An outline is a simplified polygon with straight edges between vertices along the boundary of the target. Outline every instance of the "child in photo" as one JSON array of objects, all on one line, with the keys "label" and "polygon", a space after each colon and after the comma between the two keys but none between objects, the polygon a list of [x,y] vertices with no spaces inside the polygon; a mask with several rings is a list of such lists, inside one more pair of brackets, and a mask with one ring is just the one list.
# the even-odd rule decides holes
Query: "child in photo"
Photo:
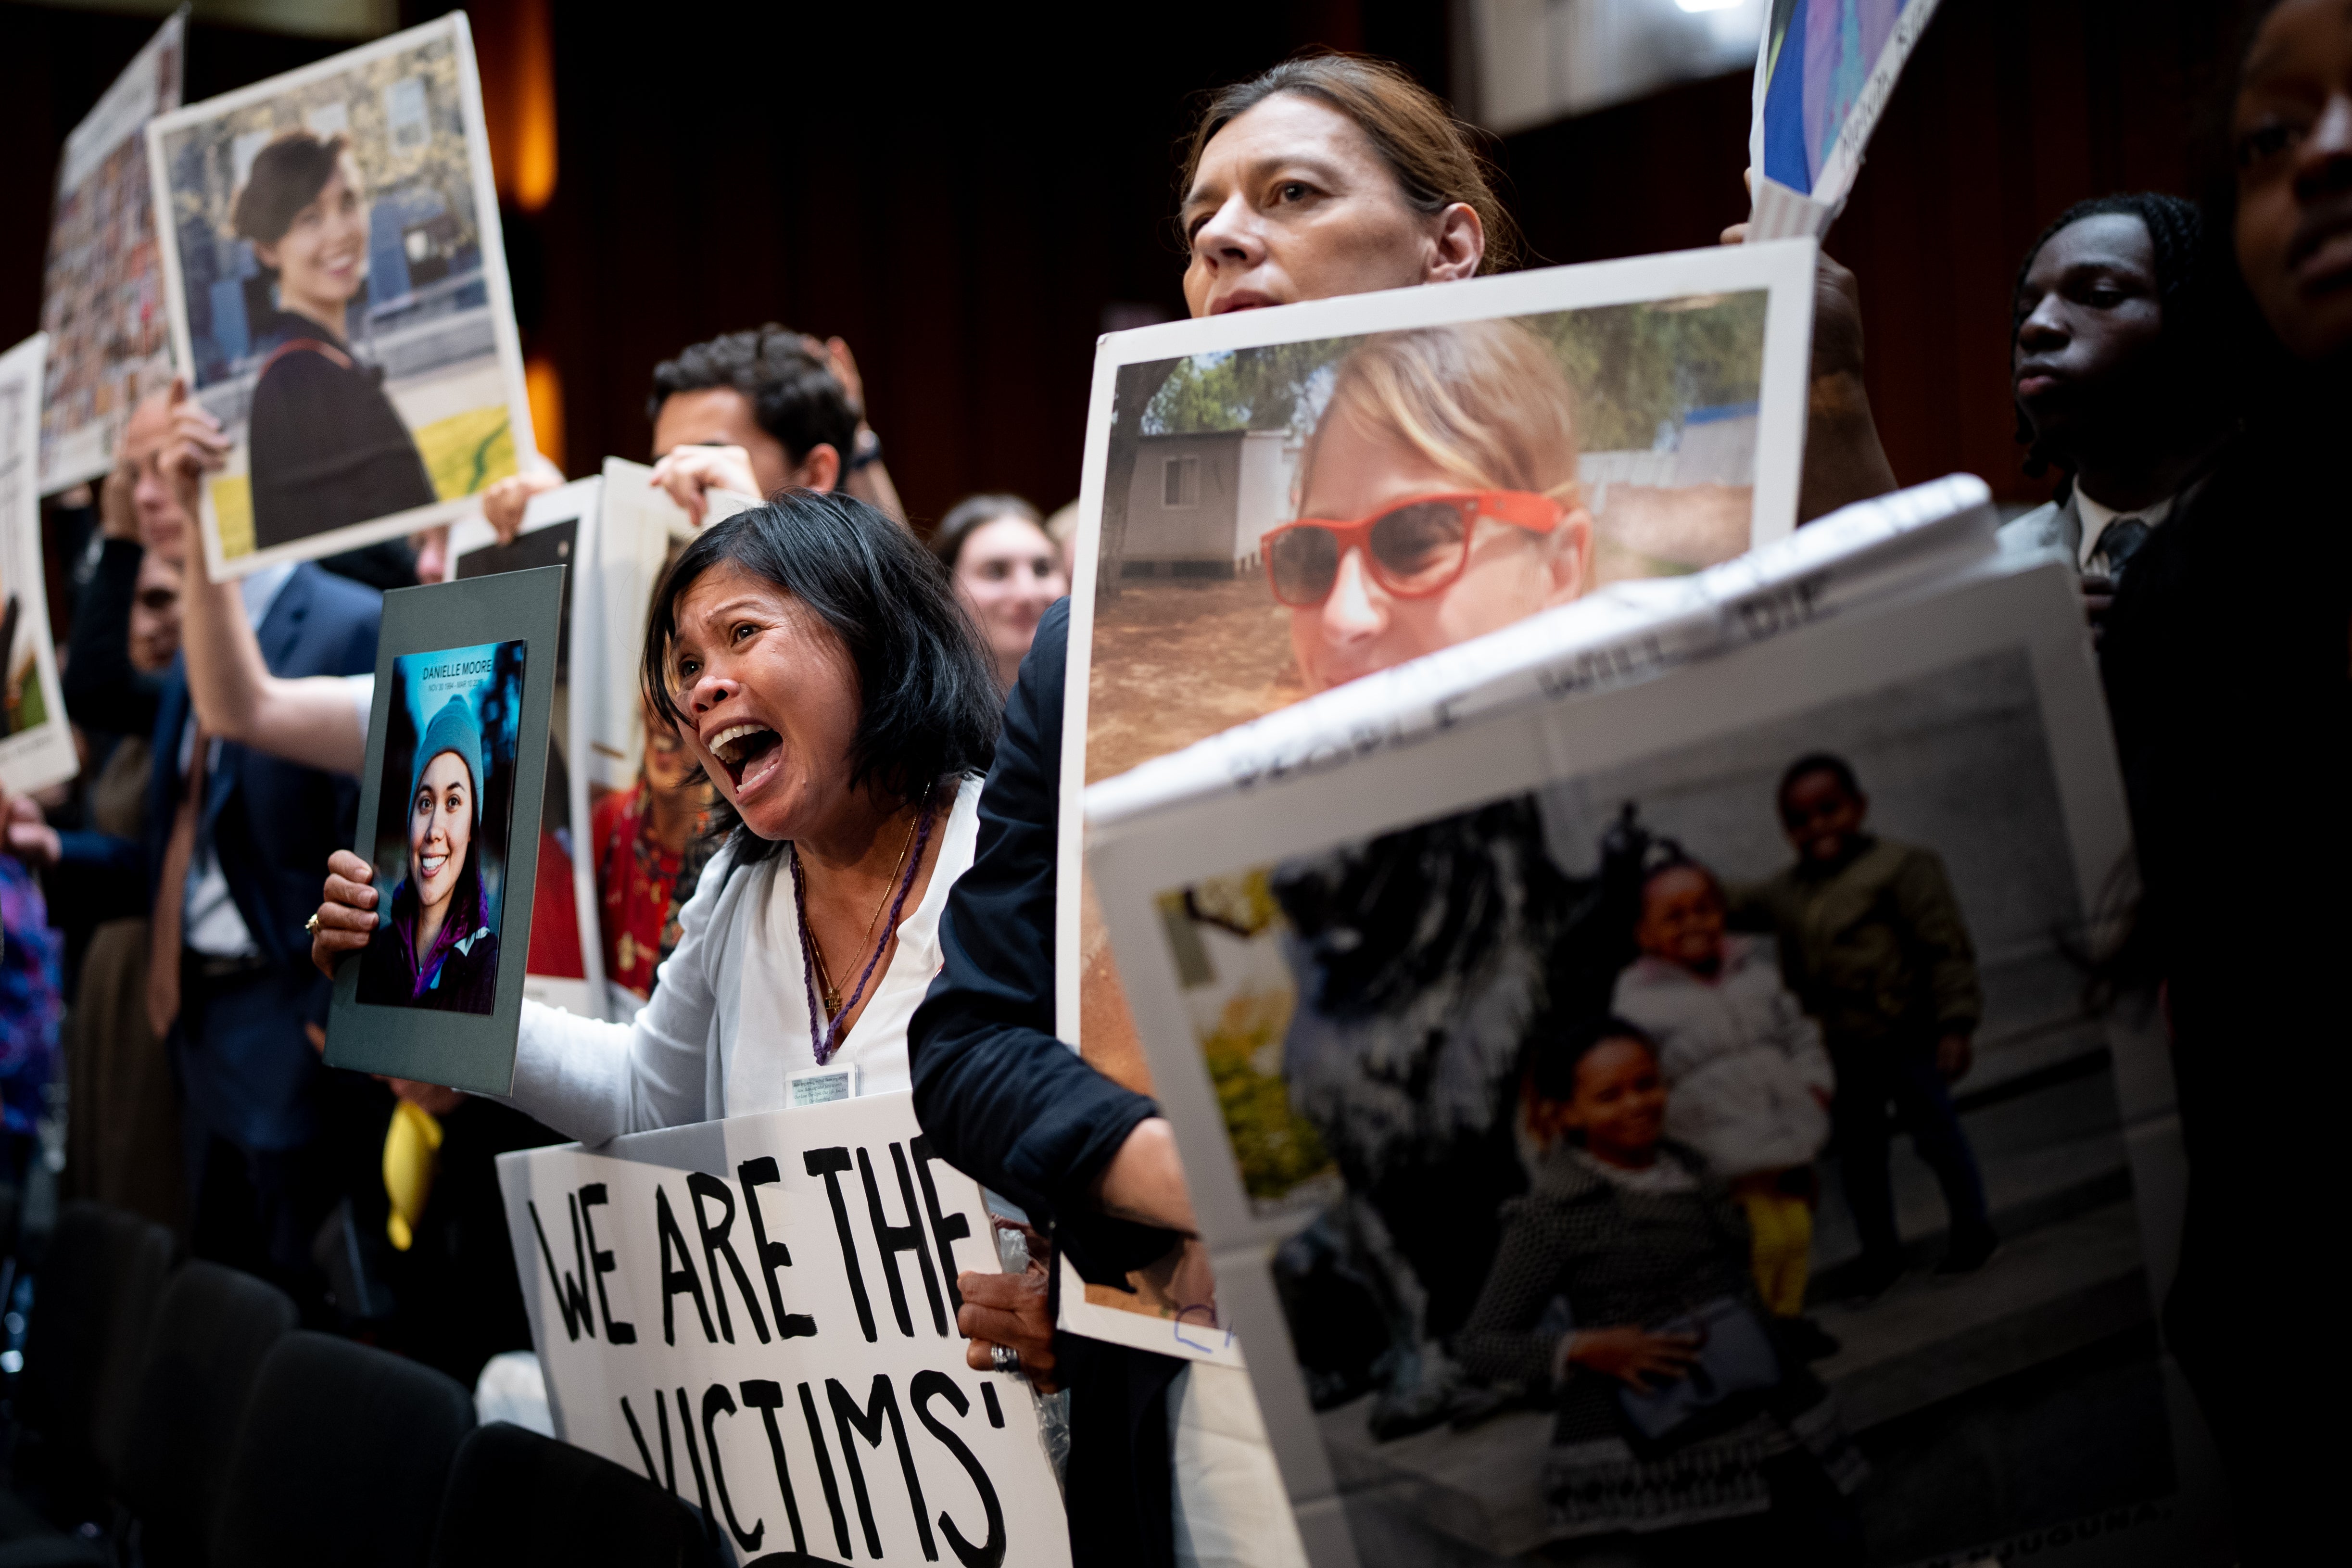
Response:
[{"label": "child in photo", "polygon": [[1635,936],[1642,956],[1618,978],[1613,1010],[1655,1040],[1668,1095],[1664,1135],[1698,1154],[1727,1184],[1746,1215],[1752,1239],[1751,1263],[1759,1295],[1773,1315],[1794,1320],[1803,1312],[1817,1185],[1811,1163],[1828,1140],[1834,1074],[1817,1026],[1783,984],[1770,938],[1727,933],[1725,890],[1708,868],[1676,852],[1645,874]]},{"label": "child in photo", "polygon": [[1869,804],[1850,765],[1838,756],[1818,752],[1800,758],[1785,771],[1776,795],[1780,821],[1798,857],[1795,864],[1747,894],[1745,901],[1777,931],[1783,976],[1823,1033],[1837,1078],[1832,1114],[1843,1187],[1864,1248],[1858,1294],[1874,1297],[1904,1271],[1889,1167],[1894,1110],[1911,1133],[1914,1149],[1938,1179],[1950,1222],[1942,1271],[1965,1273],[1980,1266],[1996,1247],[1979,1169],[1946,1085],[1968,1070],[1983,1001],[1967,925],[1940,858],[1930,849],[1875,837],[1865,830]]},{"label": "child in photo", "polygon": [[[1524,1082],[1525,1121],[1539,1147],[1528,1195],[1506,1206],[1503,1239],[1475,1308],[1455,1343],[1464,1369],[1489,1384],[1550,1398],[1557,1414],[1544,1479],[1552,1528],[1559,1538],[1629,1534],[1642,1563],[1801,1563],[1824,1565],[1860,1562],[1859,1531],[1845,1499],[1864,1469],[1835,1418],[1828,1392],[1792,1359],[1776,1354],[1752,1280],[1748,1228],[1727,1187],[1696,1153],[1664,1138],[1669,1098],[1656,1045],[1635,1025],[1610,1018],[1578,1042],[1538,1054]],[[1679,1391],[1689,1416],[1666,1431],[1643,1414]],[[1695,1321],[1713,1325],[1705,1335],[1682,1326]]]}]

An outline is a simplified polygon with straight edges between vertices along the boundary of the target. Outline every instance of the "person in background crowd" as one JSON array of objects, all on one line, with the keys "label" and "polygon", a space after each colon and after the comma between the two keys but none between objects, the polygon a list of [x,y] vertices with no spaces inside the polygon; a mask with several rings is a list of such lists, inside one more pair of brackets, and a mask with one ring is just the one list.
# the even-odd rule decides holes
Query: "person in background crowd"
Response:
[{"label": "person in background crowd", "polygon": [[[715,487],[762,499],[788,487],[830,491],[837,487],[903,522],[903,509],[882,458],[881,443],[865,418],[861,377],[846,343],[837,337],[824,342],[772,323],[688,346],[656,368],[646,410],[654,426],[655,479],[699,524],[704,514],[703,492]],[[519,529],[528,498],[563,482],[552,466],[541,464],[492,486],[485,494],[485,516],[505,539]]]},{"label": "person in background crowd", "polygon": [[20,823],[16,808],[33,805],[21,799],[8,802],[9,852],[0,854],[0,1178],[21,1187],[28,1161],[36,1154],[38,1124],[47,1113],[47,1090],[55,1073],[63,1014],[61,935],[52,928],[36,869],[14,847]]},{"label": "person in background crowd", "polygon": [[[1530,1193],[1506,1205],[1503,1239],[1456,1347],[1471,1374],[1550,1405],[1556,1413],[1543,1480],[1553,1528],[1578,1537],[1611,1536],[1641,1568],[1780,1563],[1822,1568],[1863,1562],[1861,1527],[1847,1499],[1866,1468],[1836,1420],[1829,1392],[1768,1327],[1750,1272],[1745,1225],[1722,1180],[1693,1152],[1664,1135],[1672,1107],[1657,1046],[1630,1022],[1610,1018],[1562,1047],[1537,1052],[1526,1082],[1524,1117],[1539,1149]],[[1698,1375],[1728,1395],[1706,1416],[1657,1430],[1636,1425],[1644,1398]],[[1703,1320],[1712,1333],[1676,1328]]]},{"label": "person in background crowd", "polygon": [[[370,1141],[359,1126],[383,1114],[383,1096],[362,1079],[324,1079],[304,1031],[323,1019],[328,988],[299,960],[306,948],[307,887],[325,856],[354,837],[357,784],[219,739],[201,719],[184,662],[167,674],[155,724],[146,841],[153,910],[146,1009],[152,1032],[168,1042],[188,1106],[185,1139],[194,1251],[278,1280],[315,1315],[324,1311],[323,1285],[310,1258],[310,1241],[352,1182],[338,1160],[363,1161]],[[349,675],[373,668],[381,604],[373,591],[308,564],[261,571],[240,580],[228,613],[245,623],[261,658],[279,676]],[[182,517],[194,517],[200,473],[224,460],[227,445],[216,420],[175,383],[169,396],[170,435],[160,462]],[[184,622],[190,653],[197,640],[202,595],[188,594]]]},{"label": "person in background crowd", "polygon": [[[278,308],[251,323],[252,351],[260,357],[249,414],[252,527],[257,547],[267,548],[435,502],[439,497],[415,441],[382,386],[383,370],[355,355],[350,310],[367,288],[370,219],[362,179],[344,137],[291,130],[261,147],[231,208],[231,226],[274,283]],[[381,589],[415,583],[414,551],[398,541],[332,558],[334,569]]]},{"label": "person in background crowd", "polygon": [[[792,1076],[828,1066],[858,1071],[860,1093],[887,1092],[907,1082],[906,1023],[939,968],[936,923],[952,881],[970,862],[981,770],[994,745],[998,698],[982,645],[934,563],[901,525],[855,499],[800,489],[714,523],[689,543],[666,575],[651,608],[642,673],[647,702],[677,731],[718,793],[729,837],[680,918],[684,932],[651,1000],[632,1026],[585,1019],[524,1001],[511,1100],[583,1141],[789,1106]],[[378,899],[366,861],[345,850],[333,856],[315,929],[319,967],[370,944]]]},{"label": "person in background crowd", "polygon": [[[89,925],[79,957],[68,1026],[68,1105],[65,1192],[131,1210],[176,1228],[184,1224],[179,1106],[168,1057],[149,1024],[145,1004],[150,955],[144,846],[152,752],[148,732],[93,738],[86,829],[61,833],[28,822],[11,826],[11,848],[29,862],[48,868],[51,887],[68,889]],[[122,559],[121,513],[129,510],[129,489],[110,480],[105,492],[107,534],[100,568],[82,595],[75,624],[75,643],[103,642],[107,626],[127,644],[131,678],[160,684],[180,650],[182,565],[158,550],[131,551],[136,565],[125,630],[115,569]]]},{"label": "person in background crowd", "polygon": [[2053,464],[2065,476],[2061,498],[2003,527],[2005,546],[2060,549],[2081,573],[2094,626],[2099,625],[2125,563],[2210,467],[2233,426],[2199,266],[2201,227],[2195,205],[2170,195],[2140,193],[2078,202],[2048,227],[2023,258],[2013,304],[2012,365],[2020,440],[2029,445],[2028,471],[2038,475]]},{"label": "person in background crowd", "polygon": [[[2227,163],[2207,205],[2208,253],[2245,407],[2244,435],[2134,559],[2111,606],[2101,658],[2145,890],[2138,914],[2158,960],[2190,1173],[2179,1271],[2164,1311],[2167,1334],[2212,1430],[2231,1490],[2234,1542],[2246,1565],[2300,1563],[2335,1529],[2333,1448],[2306,1436],[2308,1412],[2345,1407],[2347,1380],[2338,1357],[2302,1357],[2290,1371],[2246,1352],[2245,1312],[2255,1302],[2265,1323],[2329,1322],[2341,1300],[2304,1205],[2281,1197],[2338,1185],[2347,1037],[2333,955],[2352,944],[2343,889],[2352,879],[2352,826],[2343,807],[2343,757],[2352,728],[2352,522],[2344,437],[2352,427],[2352,5],[2346,0],[2274,0],[2256,6],[2227,101]],[[2269,832],[2235,830],[2216,806],[2251,797]],[[2284,1064],[2295,1087],[2284,1095],[2258,1062]]]},{"label": "person in background crowd", "polygon": [[951,576],[959,597],[988,639],[1001,688],[1010,690],[1047,606],[1068,592],[1067,577],[1057,545],[1045,532],[1037,509],[1017,496],[982,494],[966,498],[946,514],[929,544]]},{"label": "person in background crowd", "polygon": [[1798,860],[1765,883],[1735,892],[1735,914],[1769,922],[1780,943],[1780,962],[1788,984],[1820,1026],[1836,1072],[1832,1113],[1843,1184],[1863,1247],[1856,1294],[1877,1297],[1906,1269],[1889,1170],[1893,1105],[1941,1188],[1950,1224],[1940,1273],[1967,1273],[1983,1265],[1997,1246],[1976,1161],[1946,1086],[1967,1074],[1984,1002],[1965,919],[1938,855],[1864,831],[1869,804],[1851,766],[1836,755],[1815,752],[1790,763],[1776,790],[1776,812]]},{"label": "person in background crowd", "polygon": [[643,721],[646,742],[637,780],[629,790],[613,792],[597,804],[592,817],[593,870],[602,906],[601,930],[606,978],[642,999],[651,997],[660,965],[675,949],[683,932],[679,916],[717,845],[706,829],[714,796],[677,730],[646,704]]}]

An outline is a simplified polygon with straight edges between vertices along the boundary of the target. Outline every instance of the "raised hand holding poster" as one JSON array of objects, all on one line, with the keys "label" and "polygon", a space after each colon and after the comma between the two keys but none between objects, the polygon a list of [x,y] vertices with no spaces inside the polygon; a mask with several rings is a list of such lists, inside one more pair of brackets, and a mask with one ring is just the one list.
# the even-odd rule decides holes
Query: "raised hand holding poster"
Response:
[{"label": "raised hand holding poster", "polygon": [[151,121],[146,133],[175,358],[232,441],[227,467],[203,485],[201,531],[215,578],[339,552],[451,521],[532,447],[530,417],[469,32],[460,13]]},{"label": "raised hand holding poster", "polygon": [[1774,0],[1759,50],[1752,102],[1749,166],[1755,177],[1750,241],[1825,235],[1851,190],[1871,136],[1910,54],[1934,16],[1937,0]]}]

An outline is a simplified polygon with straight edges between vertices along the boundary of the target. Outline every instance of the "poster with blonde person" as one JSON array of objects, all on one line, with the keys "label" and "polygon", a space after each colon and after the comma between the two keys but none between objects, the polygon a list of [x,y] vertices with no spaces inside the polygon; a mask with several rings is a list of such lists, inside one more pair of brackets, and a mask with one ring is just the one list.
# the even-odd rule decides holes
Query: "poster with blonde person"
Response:
[{"label": "poster with blonde person", "polygon": [[203,485],[201,526],[208,566],[215,578],[330,554],[450,521],[532,447],[520,341],[514,322],[475,62],[464,14],[460,13],[149,121],[147,145],[174,360],[232,441],[227,464]]},{"label": "poster with blonde person", "polygon": [[[1076,554],[1067,690],[1063,761],[1057,961],[1060,1032],[1108,1074],[1141,1088],[1149,1082],[1111,957],[1079,867],[1082,789],[1312,696],[1489,634],[1617,581],[1691,574],[1793,529],[1803,439],[1814,246],[1801,240],[1546,269],[1215,316],[1105,337],[1097,354]],[[1089,1301],[1158,1319],[1177,1353],[1227,1352],[1212,1301],[1171,1300],[1139,1281],[1131,1295],[1090,1288]],[[1235,1036],[1279,1043],[1286,1019],[1234,1018]],[[1240,931],[1270,911],[1244,905],[1225,913]]]}]

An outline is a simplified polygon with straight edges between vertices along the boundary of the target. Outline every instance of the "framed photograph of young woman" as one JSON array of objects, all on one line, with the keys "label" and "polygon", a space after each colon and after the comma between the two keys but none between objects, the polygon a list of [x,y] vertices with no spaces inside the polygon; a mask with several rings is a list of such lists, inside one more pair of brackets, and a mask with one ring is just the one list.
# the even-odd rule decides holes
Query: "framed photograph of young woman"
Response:
[{"label": "framed photograph of young woman", "polygon": [[[1059,1031],[1108,1074],[1140,1088],[1150,1080],[1080,861],[1080,796],[1086,786],[1320,692],[1381,674],[1628,579],[1684,576],[1788,533],[1795,524],[1811,334],[1815,247],[1804,239],[1544,269],[1229,314],[1105,336],[1098,349],[1076,538],[1062,759],[1057,958]],[[1173,1258],[1128,1289],[1064,1289],[1069,1325],[1196,1359],[1230,1359],[1234,1348],[1204,1302],[1185,1296],[1200,1260]]]},{"label": "framed photograph of young woman", "polygon": [[1986,487],[1964,475],[1858,506],[1665,594],[1620,588],[1432,658],[1416,679],[1333,691],[1087,792],[1087,856],[1164,1112],[1172,1121],[1223,1321],[1237,1335],[1310,1561],[1319,1568],[1377,1563],[2229,1563],[2220,1470],[2158,1322],[2177,1260],[2187,1172],[2162,1013],[2092,983],[2127,930],[2132,858],[2123,790],[2073,582],[2056,561],[2000,554]]},{"label": "framed photograph of young woman", "polygon": [[0,356],[0,783],[13,795],[27,794],[76,775],[79,762],[61,696],[48,616],[37,479],[46,335],[37,333]]},{"label": "framed photograph of young woman", "polygon": [[328,1064],[490,1093],[509,1088],[539,879],[552,697],[558,675],[565,567],[556,564],[386,595],[355,849],[374,867],[382,919],[366,950],[338,971],[326,1046]]},{"label": "framed photograph of young woman", "polygon": [[40,486],[44,495],[102,477],[113,464],[116,439],[141,397],[169,384],[173,369],[143,127],[153,116],[180,107],[186,8],[165,20],[67,139],[58,171],[42,300],[42,325],[50,343],[42,424]]},{"label": "framed photograph of young woman", "polygon": [[215,577],[341,552],[451,520],[489,484],[511,472],[533,441],[470,36],[462,12],[277,78],[154,119],[147,142],[174,358],[234,442],[226,467],[205,482],[201,522],[207,562]]}]

